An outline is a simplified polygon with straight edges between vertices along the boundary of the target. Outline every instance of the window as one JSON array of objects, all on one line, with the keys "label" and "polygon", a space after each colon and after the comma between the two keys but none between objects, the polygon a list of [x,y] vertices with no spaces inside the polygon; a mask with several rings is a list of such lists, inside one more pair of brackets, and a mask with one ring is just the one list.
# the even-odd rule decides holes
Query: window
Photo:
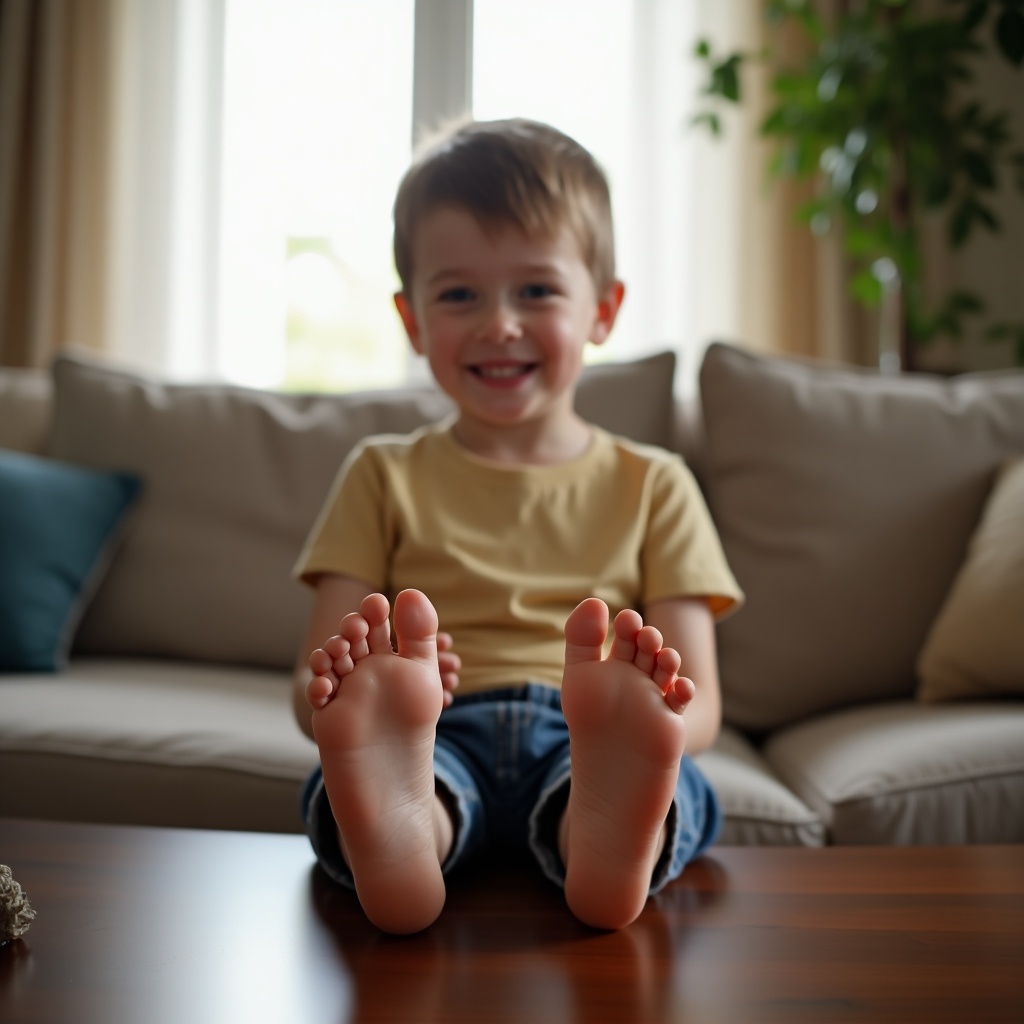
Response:
[{"label": "window", "polygon": [[[466,94],[476,118],[522,115],[550,122],[587,145],[606,169],[612,186],[620,273],[627,282],[627,302],[610,344],[593,352],[595,358],[624,358],[661,347],[687,333],[685,160],[688,93],[684,78],[693,36],[688,5],[662,0],[419,0],[369,0],[226,0],[217,363],[222,376],[254,386],[346,390],[399,384],[417,369],[390,299],[397,284],[391,256],[391,203],[411,155],[415,63],[418,118],[425,118],[424,93]],[[473,25],[461,37],[442,17]]]},{"label": "window", "polygon": [[406,344],[391,304],[394,282],[390,249],[391,207],[395,185],[410,160],[414,0],[235,0],[226,7],[219,326],[221,372],[230,379],[259,386],[355,389],[396,384],[406,377]]}]

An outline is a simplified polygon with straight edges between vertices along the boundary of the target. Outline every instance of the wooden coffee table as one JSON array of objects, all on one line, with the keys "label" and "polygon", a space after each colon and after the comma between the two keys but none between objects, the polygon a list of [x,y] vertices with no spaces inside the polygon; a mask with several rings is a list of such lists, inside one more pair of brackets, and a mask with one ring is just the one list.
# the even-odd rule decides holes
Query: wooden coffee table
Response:
[{"label": "wooden coffee table", "polygon": [[433,929],[412,938],[385,937],[364,921],[353,897],[325,880],[301,836],[0,821],[0,862],[9,863],[39,915],[24,939],[0,950],[0,1020],[7,1024],[135,1024],[407,1022],[717,1022],[1024,1022],[1024,847],[778,849],[718,848],[648,905],[635,925],[618,933],[597,933],[578,924],[565,909],[559,893],[528,867],[501,864],[478,868],[452,884],[445,913]]}]

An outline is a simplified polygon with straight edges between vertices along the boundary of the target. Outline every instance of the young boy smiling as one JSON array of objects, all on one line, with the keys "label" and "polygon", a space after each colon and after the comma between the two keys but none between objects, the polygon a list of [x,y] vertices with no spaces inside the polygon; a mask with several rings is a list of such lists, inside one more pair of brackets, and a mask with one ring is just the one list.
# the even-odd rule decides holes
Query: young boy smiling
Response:
[{"label": "young boy smiling", "polygon": [[720,816],[714,794],[688,755],[710,747],[721,724],[713,620],[741,600],[696,485],[678,457],[612,436],[582,420],[573,409],[585,344],[603,344],[613,328],[625,291],[616,274],[607,181],[589,153],[557,130],[533,121],[464,123],[436,142],[406,172],[395,203],[395,261],[403,287],[394,300],[411,343],[457,408],[453,419],[408,436],[369,439],[347,458],[296,568],[315,589],[314,608],[295,685],[296,717],[319,746],[321,762],[303,797],[307,827],[321,863],[337,881],[354,887],[367,916],[386,932],[414,932],[431,924],[443,907],[448,872],[492,843],[529,850],[581,920],[596,927],[619,928],[635,920],[646,900],[714,840]]}]

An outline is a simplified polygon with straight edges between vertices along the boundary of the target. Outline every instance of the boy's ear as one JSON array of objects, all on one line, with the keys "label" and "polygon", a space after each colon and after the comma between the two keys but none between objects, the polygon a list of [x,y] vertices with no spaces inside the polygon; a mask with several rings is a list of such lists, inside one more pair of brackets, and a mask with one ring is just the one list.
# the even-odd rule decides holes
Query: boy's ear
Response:
[{"label": "boy's ear", "polygon": [[625,294],[625,287],[623,282],[615,279],[598,299],[597,314],[589,340],[593,344],[600,345],[607,339],[613,328]]},{"label": "boy's ear", "polygon": [[419,338],[419,329],[410,299],[405,293],[400,291],[394,294],[394,302],[408,337],[413,348],[416,353],[422,355],[423,353]]}]

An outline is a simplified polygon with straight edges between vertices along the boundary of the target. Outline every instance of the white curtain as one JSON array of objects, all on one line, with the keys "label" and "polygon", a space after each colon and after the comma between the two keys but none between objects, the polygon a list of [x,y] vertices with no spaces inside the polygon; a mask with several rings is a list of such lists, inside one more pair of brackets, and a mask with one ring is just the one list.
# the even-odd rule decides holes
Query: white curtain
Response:
[{"label": "white curtain", "polygon": [[114,146],[112,177],[109,349],[119,357],[181,377],[207,376],[212,372],[216,307],[216,233],[218,221],[221,87],[225,0],[120,0],[116,71],[118,86],[113,106]]}]

